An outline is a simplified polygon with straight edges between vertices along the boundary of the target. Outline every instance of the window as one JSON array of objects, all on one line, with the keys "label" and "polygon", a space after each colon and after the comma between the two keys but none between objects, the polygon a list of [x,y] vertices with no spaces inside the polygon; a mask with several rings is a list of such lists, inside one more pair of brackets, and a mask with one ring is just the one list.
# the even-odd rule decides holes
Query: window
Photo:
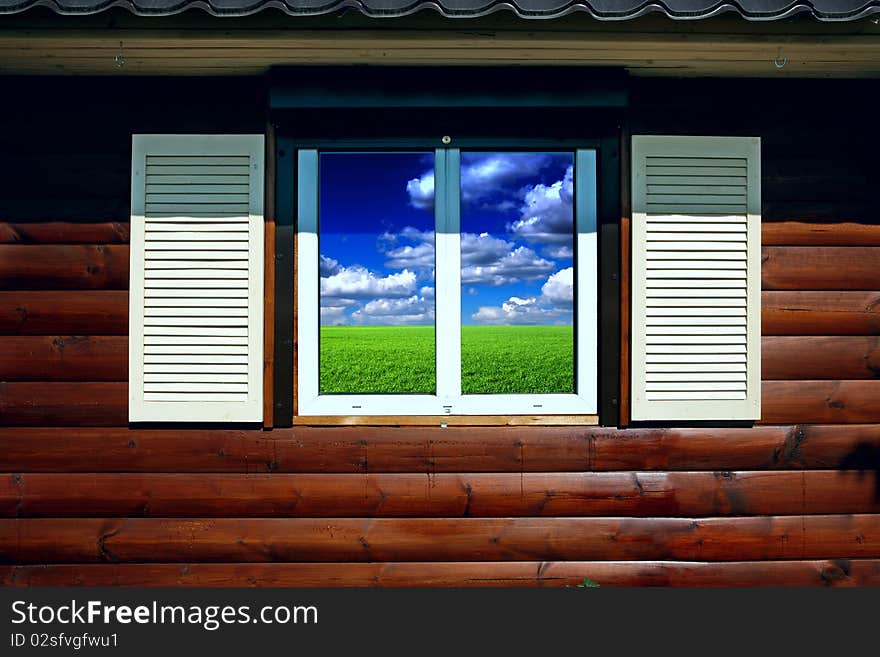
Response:
[{"label": "window", "polygon": [[298,402],[301,415],[390,415],[591,414],[597,413],[597,151],[556,146],[547,149],[443,148],[434,150],[300,149],[297,155],[298,239]]}]

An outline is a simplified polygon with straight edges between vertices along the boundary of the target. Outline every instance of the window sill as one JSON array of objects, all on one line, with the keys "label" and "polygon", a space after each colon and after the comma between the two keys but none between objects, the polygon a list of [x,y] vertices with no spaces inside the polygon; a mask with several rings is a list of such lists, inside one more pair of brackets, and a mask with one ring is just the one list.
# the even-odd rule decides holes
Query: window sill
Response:
[{"label": "window sill", "polygon": [[316,416],[300,415],[293,418],[294,426],[310,425],[315,426],[450,426],[569,426],[573,425],[590,426],[598,426],[598,415],[466,415],[404,416],[384,415],[362,416]]}]

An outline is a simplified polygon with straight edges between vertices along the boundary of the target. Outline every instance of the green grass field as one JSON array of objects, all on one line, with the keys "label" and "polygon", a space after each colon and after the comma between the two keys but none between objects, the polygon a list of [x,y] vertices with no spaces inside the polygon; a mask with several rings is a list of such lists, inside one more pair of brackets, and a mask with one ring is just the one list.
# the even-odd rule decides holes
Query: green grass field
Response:
[{"label": "green grass field", "polygon": [[[430,394],[435,392],[435,340],[433,327],[346,327],[321,327],[320,368],[320,390],[322,394],[345,393],[417,393]],[[574,387],[573,330],[571,326],[527,326],[505,327],[464,326],[462,330],[462,390],[464,394],[537,393],[573,393]]]}]

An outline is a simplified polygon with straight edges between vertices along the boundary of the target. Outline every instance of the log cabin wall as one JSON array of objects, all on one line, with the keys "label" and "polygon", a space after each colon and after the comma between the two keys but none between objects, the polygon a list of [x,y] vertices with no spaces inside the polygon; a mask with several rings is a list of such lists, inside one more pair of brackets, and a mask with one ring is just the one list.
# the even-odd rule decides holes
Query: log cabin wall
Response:
[{"label": "log cabin wall", "polygon": [[299,427],[269,431],[204,427],[129,429],[127,425],[127,314],[130,140],[131,132],[262,132],[265,124],[263,89],[251,81],[3,79],[9,102],[0,111],[0,559],[0,583],[7,585],[454,585],[574,585],[587,577],[603,585],[880,585],[880,235],[874,193],[880,186],[877,134],[870,134],[868,87],[857,82],[634,81],[628,132],[758,135],[763,143],[763,422],[749,428],[447,427]]}]

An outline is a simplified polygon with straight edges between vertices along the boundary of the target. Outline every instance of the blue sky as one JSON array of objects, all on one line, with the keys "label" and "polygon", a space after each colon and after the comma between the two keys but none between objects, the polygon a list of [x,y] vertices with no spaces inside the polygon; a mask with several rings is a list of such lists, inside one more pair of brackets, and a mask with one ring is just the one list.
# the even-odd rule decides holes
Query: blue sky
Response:
[{"label": "blue sky", "polygon": [[[321,316],[323,325],[431,325],[434,317],[433,153],[322,153],[321,158],[320,226],[321,282]],[[466,153],[462,153],[462,323],[479,325],[566,324],[572,323],[572,164],[571,153]]]}]

